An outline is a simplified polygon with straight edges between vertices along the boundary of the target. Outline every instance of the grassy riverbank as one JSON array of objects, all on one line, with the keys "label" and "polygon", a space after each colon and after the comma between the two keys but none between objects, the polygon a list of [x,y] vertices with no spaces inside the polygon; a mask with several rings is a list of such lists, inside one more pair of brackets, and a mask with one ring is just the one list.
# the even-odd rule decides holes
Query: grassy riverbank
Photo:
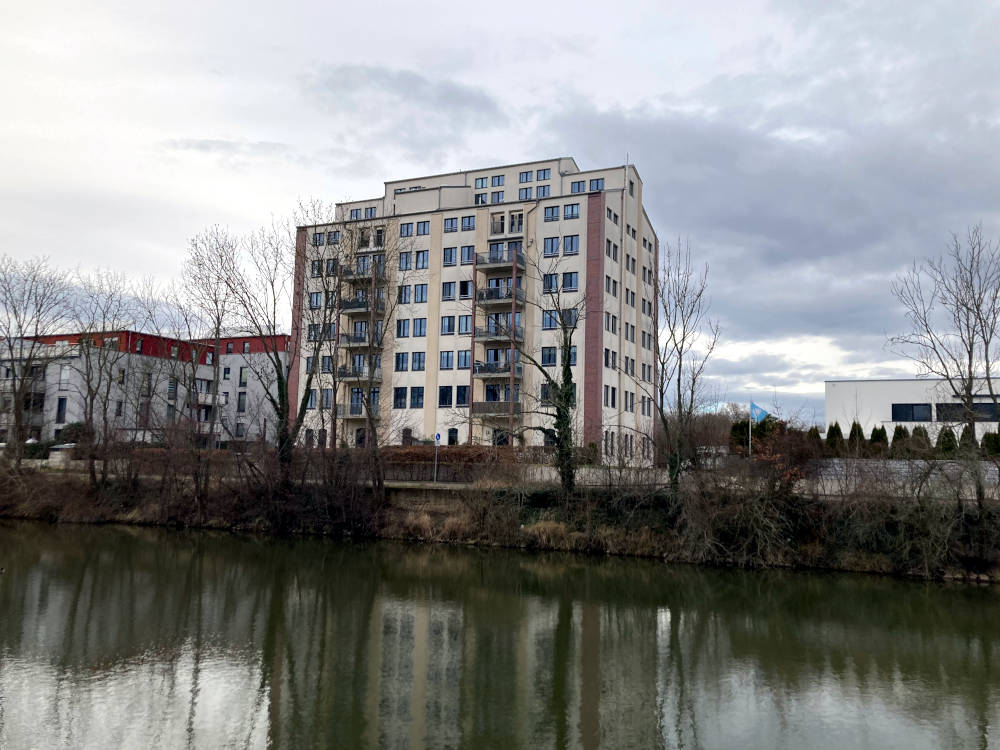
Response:
[{"label": "grassy riverbank", "polygon": [[267,485],[255,489],[221,483],[202,493],[197,504],[178,491],[167,495],[157,480],[136,479],[126,485],[110,483],[95,493],[84,474],[27,471],[0,478],[0,516],[63,523],[114,523],[209,528],[262,533],[364,536],[442,543],[490,545],[651,557],[676,562],[747,567],[803,567],[912,576],[934,579],[1000,580],[1000,503],[994,500],[978,502],[945,497],[855,493],[837,497],[810,497],[790,491],[794,484],[758,476],[735,478],[709,472],[692,475],[674,492],[624,486],[582,490],[569,500],[550,487],[470,485],[425,497],[408,490],[390,490],[386,505],[375,508],[364,486],[301,485],[280,495]]}]

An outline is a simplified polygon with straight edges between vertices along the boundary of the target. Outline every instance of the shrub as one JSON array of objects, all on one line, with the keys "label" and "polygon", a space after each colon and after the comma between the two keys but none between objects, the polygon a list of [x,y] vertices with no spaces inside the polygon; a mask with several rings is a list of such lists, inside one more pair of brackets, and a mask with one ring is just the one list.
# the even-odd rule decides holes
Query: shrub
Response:
[{"label": "shrub", "polygon": [[848,439],[848,448],[851,455],[856,456],[861,456],[864,452],[867,445],[862,428],[859,423],[855,419],[851,426]]},{"label": "shrub", "polygon": [[844,442],[842,431],[838,423],[834,422],[827,430],[826,441],[826,448],[829,454],[836,456],[843,452]]},{"label": "shrub", "polygon": [[978,449],[977,441],[973,430],[970,425],[966,424],[963,428],[959,440],[959,446],[963,453],[970,454],[976,452]]},{"label": "shrub", "polygon": [[983,453],[989,456],[996,456],[1000,455],[1000,435],[996,432],[989,432],[985,433],[981,442]]},{"label": "shrub", "polygon": [[897,458],[904,458],[909,454],[910,446],[910,437],[909,432],[905,426],[901,425],[896,425],[893,433],[890,451],[890,456]]},{"label": "shrub", "polygon": [[875,456],[884,456],[888,451],[888,437],[884,426],[877,426],[872,429],[868,447],[870,455]]},{"label": "shrub", "polygon": [[953,431],[950,427],[946,426],[939,431],[935,446],[935,450],[938,455],[942,457],[951,457],[956,453],[958,445]]},{"label": "shrub", "polygon": [[932,448],[929,436],[925,427],[919,425],[914,427],[912,435],[909,441],[910,454],[919,457],[926,457],[931,454]]}]

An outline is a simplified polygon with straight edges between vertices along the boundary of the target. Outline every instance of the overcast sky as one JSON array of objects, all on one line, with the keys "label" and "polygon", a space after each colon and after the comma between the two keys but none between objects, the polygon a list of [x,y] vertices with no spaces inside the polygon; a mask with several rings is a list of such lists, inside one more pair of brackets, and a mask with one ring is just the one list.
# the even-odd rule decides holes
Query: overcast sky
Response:
[{"label": "overcast sky", "polygon": [[382,195],[382,181],[422,174],[569,155],[584,169],[622,164],[627,152],[645,180],[645,203],[662,242],[689,241],[696,258],[709,264],[713,309],[724,335],[711,371],[718,396],[822,421],[823,379],[916,374],[883,344],[904,323],[889,294],[889,281],[913,259],[940,253],[952,232],[982,221],[990,235],[1000,236],[1000,3],[980,0],[941,0],[822,3],[793,0],[689,3],[418,3],[172,2],[0,3],[0,249],[20,257],[45,252],[62,265],[115,266],[129,273],[175,275],[188,238],[212,222],[243,230],[290,209],[299,196],[338,200]]}]

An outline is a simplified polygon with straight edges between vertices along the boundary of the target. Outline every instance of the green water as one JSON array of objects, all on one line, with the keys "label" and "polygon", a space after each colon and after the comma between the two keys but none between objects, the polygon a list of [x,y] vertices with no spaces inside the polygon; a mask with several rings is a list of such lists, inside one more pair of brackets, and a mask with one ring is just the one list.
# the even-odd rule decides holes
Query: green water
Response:
[{"label": "green water", "polygon": [[997,748],[1000,688],[1000,591],[990,588],[919,583],[871,577],[783,572],[750,573],[666,566],[649,562],[393,544],[250,540],[205,533],[9,524],[0,528],[0,748],[538,748]]}]

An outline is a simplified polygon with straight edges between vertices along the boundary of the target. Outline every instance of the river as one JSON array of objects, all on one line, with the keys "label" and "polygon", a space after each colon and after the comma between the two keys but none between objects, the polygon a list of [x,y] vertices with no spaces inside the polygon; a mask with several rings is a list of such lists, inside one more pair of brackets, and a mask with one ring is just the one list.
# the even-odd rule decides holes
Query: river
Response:
[{"label": "river", "polygon": [[241,538],[223,534],[111,527],[0,523],[0,748],[504,748],[1000,748],[1000,593],[996,588],[905,581],[876,577],[780,571],[752,572],[667,566],[653,561],[398,544]]}]

